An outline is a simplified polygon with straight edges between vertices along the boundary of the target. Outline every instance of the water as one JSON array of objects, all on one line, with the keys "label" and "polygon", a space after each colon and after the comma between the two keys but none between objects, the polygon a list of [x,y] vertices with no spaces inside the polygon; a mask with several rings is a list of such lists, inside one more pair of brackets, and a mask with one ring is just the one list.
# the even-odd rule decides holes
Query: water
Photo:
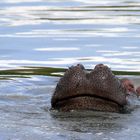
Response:
[{"label": "water", "polygon": [[5,140],[39,140],[54,139],[61,140],[65,139],[72,140],[90,140],[95,139],[114,140],[122,140],[126,139],[135,140],[139,140],[140,132],[139,124],[140,116],[140,108],[135,109],[131,114],[123,114],[91,112],[73,112],[67,113],[49,112],[51,96],[60,77],[67,67],[81,62],[88,69],[92,69],[96,64],[101,63],[107,64],[114,71],[118,71],[119,75],[123,73],[119,72],[124,70],[123,75],[133,80],[136,86],[140,85],[140,80],[139,76],[129,76],[132,75],[139,75],[140,69],[140,35],[139,31],[140,27],[140,4],[139,0],[118,0],[116,1],[108,0],[38,0],[1,0],[0,5],[0,88],[0,139]]}]

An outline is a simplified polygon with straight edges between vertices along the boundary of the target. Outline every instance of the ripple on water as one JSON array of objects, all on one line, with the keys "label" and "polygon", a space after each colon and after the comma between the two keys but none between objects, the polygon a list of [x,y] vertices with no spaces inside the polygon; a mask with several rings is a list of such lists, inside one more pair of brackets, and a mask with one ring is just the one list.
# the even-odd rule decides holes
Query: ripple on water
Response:
[{"label": "ripple on water", "polygon": [[[121,1],[123,0],[115,1],[108,0],[94,1],[89,0],[87,1],[80,0],[66,1],[41,1],[37,0],[33,1],[18,1],[14,0],[10,1],[6,0],[1,2],[3,6],[1,6],[1,12],[0,27],[1,31],[0,36],[3,40],[1,44],[3,44],[1,50],[5,49],[4,53],[6,58],[2,57],[1,62],[1,69],[13,68],[19,66],[27,65],[38,66],[55,66],[62,67],[69,66],[76,63],[81,63],[85,64],[90,69],[92,64],[94,65],[98,63],[105,63],[109,65],[113,68],[119,70],[135,70],[139,71],[138,64],[139,66],[139,21],[140,23],[139,14],[140,14],[139,7],[140,6],[139,1]],[[13,52],[9,50],[9,45],[10,43],[10,48],[14,48]],[[93,59],[84,60],[88,57],[92,57]],[[77,61],[77,56],[83,58]],[[98,45],[98,47],[86,47],[89,46],[95,46]],[[54,61],[54,59],[58,59],[60,61]],[[103,52],[104,50],[108,50],[108,52]],[[114,50],[114,53],[110,52]],[[65,60],[72,59],[69,61]]]}]

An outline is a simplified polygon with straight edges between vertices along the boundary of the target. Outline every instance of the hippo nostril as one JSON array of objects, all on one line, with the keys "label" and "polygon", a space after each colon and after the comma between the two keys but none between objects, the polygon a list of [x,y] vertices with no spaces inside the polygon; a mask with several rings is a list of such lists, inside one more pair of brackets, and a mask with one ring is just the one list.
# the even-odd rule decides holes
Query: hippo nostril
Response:
[{"label": "hippo nostril", "polygon": [[103,68],[107,67],[107,66],[103,64],[99,64],[94,67],[96,68]]},{"label": "hippo nostril", "polygon": [[77,64],[77,66],[81,68],[83,70],[86,68],[81,64]]},{"label": "hippo nostril", "polygon": [[104,64],[99,64],[95,67],[104,67]]},{"label": "hippo nostril", "polygon": [[99,70],[100,69],[108,69],[108,66],[107,66],[103,64],[100,64],[96,65],[94,69],[98,70],[97,69]]}]

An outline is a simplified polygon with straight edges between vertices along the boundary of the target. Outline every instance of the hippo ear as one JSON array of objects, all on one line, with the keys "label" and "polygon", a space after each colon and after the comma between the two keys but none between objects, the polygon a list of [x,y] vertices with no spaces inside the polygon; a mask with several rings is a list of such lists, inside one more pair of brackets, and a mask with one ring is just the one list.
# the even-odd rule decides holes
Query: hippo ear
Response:
[{"label": "hippo ear", "polygon": [[85,67],[81,64],[77,64],[77,66],[81,68],[83,70],[85,70]]}]

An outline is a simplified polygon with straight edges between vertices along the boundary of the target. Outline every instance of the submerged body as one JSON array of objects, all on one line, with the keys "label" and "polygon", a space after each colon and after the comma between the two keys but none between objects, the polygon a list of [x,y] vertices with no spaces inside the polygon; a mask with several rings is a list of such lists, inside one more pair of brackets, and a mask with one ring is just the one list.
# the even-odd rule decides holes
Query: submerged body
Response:
[{"label": "submerged body", "polygon": [[60,111],[81,110],[91,110],[102,111],[117,112],[121,112],[126,104],[127,104],[126,96],[127,91],[126,90],[119,79],[116,77],[108,67],[102,64],[96,65],[94,69],[89,73],[86,71],[83,65],[78,64],[77,66],[73,66],[68,69],[64,75],[60,80],[57,85],[51,101],[52,109],[56,109]]}]

